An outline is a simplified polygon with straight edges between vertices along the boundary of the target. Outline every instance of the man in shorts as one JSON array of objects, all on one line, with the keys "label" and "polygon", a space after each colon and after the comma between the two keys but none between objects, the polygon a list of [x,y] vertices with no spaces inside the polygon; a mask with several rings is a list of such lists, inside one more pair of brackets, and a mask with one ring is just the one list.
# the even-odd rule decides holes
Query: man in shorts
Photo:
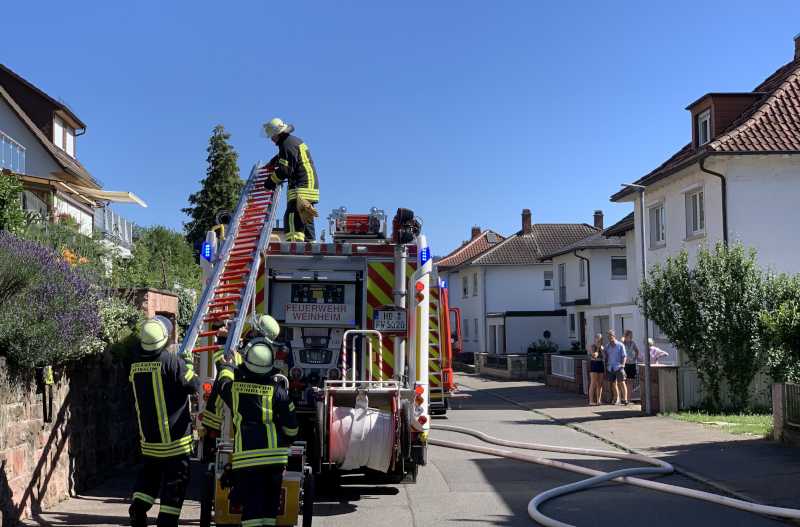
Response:
[{"label": "man in shorts", "polygon": [[[628,405],[628,396],[627,387],[625,381],[626,377],[625,373],[626,353],[625,347],[622,342],[618,341],[614,330],[609,330],[607,335],[608,337],[608,345],[606,349],[607,371],[607,377],[612,386],[615,400],[615,404]],[[620,400],[620,390],[623,394]]]}]

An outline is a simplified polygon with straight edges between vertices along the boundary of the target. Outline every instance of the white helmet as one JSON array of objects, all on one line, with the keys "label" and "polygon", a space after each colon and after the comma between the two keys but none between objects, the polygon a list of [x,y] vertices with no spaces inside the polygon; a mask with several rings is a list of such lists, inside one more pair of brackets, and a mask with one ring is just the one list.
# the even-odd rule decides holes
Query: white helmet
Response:
[{"label": "white helmet", "polygon": [[167,345],[169,338],[173,331],[172,324],[168,319],[162,316],[157,316],[147,320],[139,327],[139,337],[142,349],[149,352],[159,351]]},{"label": "white helmet", "polygon": [[263,125],[263,131],[266,136],[271,139],[280,134],[293,131],[295,129],[292,125],[285,123],[282,119],[278,118],[273,118],[267,123]]},{"label": "white helmet", "polygon": [[272,317],[268,315],[262,315],[256,318],[253,325],[258,332],[270,342],[275,340],[280,332],[280,327],[277,321]]},{"label": "white helmet", "polygon": [[272,348],[269,342],[264,339],[256,338],[247,343],[242,354],[244,359],[243,364],[251,373],[262,375],[267,373],[272,370],[274,360],[274,356]]}]

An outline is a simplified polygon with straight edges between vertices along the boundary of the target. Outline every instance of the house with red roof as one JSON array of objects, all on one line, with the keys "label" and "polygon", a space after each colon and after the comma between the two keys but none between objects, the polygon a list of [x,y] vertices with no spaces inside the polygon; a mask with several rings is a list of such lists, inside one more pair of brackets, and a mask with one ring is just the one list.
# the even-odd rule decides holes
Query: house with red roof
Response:
[{"label": "house with red roof", "polygon": [[[686,132],[688,143],[656,168],[634,182],[640,187],[626,187],[610,197],[612,201],[634,203],[634,237],[637,250],[643,238],[648,267],[686,249],[692,259],[701,246],[713,247],[719,241],[738,242],[757,251],[759,263],[764,267],[779,272],[800,273],[800,253],[796,230],[800,222],[800,119],[800,34],[794,40],[794,53],[791,60],[777,69],[751,91],[706,93],[687,106],[690,122]],[[651,325],[650,332],[659,347],[675,352],[658,328]],[[641,266],[635,269],[629,267],[628,272],[641,277]],[[677,357],[682,364],[686,357]]]},{"label": "house with red roof", "polygon": [[474,227],[470,240],[436,263],[441,277],[448,281],[450,292],[450,305],[461,309],[464,351],[497,354],[526,353],[529,346],[543,337],[548,330],[551,341],[560,348],[569,347],[569,341],[564,323],[566,311],[554,302],[553,261],[546,255],[601,230],[586,223],[533,223],[531,211],[525,208],[521,215],[521,230],[505,238],[492,231],[483,231]]}]

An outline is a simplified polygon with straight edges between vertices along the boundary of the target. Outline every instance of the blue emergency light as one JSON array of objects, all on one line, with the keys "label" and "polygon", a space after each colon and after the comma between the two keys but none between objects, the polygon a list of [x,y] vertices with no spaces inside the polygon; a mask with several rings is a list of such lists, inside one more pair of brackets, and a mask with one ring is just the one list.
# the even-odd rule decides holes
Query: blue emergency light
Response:
[{"label": "blue emergency light", "polygon": [[424,266],[430,259],[431,255],[429,247],[424,247],[419,253],[419,263],[420,267]]},{"label": "blue emergency light", "polygon": [[211,243],[207,241],[204,241],[201,247],[201,254],[202,258],[203,258],[210,262],[212,257],[212,250]]}]

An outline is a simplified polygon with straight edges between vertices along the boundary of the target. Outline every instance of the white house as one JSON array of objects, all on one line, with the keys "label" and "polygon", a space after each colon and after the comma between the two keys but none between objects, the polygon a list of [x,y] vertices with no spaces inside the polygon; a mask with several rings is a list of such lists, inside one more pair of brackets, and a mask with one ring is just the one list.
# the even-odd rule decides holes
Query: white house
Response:
[{"label": "white house", "polygon": [[[103,210],[111,202],[135,203],[146,206],[139,198],[129,192],[110,192],[102,190],[101,185],[77,159],[78,137],[85,133],[86,126],[69,107],[53,98],[0,63],[0,168],[9,171],[21,180],[23,185],[22,206],[26,211],[54,221],[70,218],[77,224],[79,232],[88,236],[97,229],[104,233],[109,223],[95,221],[96,216],[103,219],[113,216]],[[118,228],[115,243],[130,242],[128,223],[122,223],[123,228],[119,229],[120,222],[118,218],[114,225]]]},{"label": "white house", "polygon": [[[643,189],[627,187],[612,196],[612,201],[633,203],[635,212],[634,246],[639,250],[643,234],[648,268],[685,248],[692,259],[702,245],[712,247],[719,241],[738,242],[757,251],[760,265],[778,272],[800,273],[800,246],[796,232],[800,221],[800,119],[800,36],[795,41],[794,59],[777,70],[751,92],[731,93],[708,93],[688,106],[691,125],[686,132],[691,141],[656,169],[636,181]],[[659,346],[674,351],[657,327],[649,328]],[[640,259],[635,259],[635,267],[628,265],[628,275],[641,277]],[[645,233],[640,227],[642,197],[644,202]],[[679,357],[682,364],[686,357]]]},{"label": "white house", "polygon": [[462,329],[465,351],[502,354],[513,353],[525,353],[531,344],[543,338],[545,331],[549,331],[551,340],[560,347],[569,347],[569,341],[564,323],[565,310],[555,305],[552,262],[544,256],[599,230],[587,224],[532,224],[530,210],[522,210],[522,229],[508,238],[499,239],[490,231],[481,235],[487,237],[486,241],[472,246],[484,249],[470,258],[461,258],[458,251],[466,251],[469,245],[463,246],[437,263],[441,275],[449,280],[452,306],[462,309]]},{"label": "white house", "polygon": [[[632,230],[633,216],[629,215],[608,230],[595,232],[585,238],[556,250],[548,255],[552,260],[554,271],[554,287],[557,305],[566,310],[565,328],[570,341],[580,343],[581,349],[586,349],[587,343],[591,343],[595,334],[601,333],[604,338],[608,329],[613,328],[621,338],[626,329],[633,329],[636,309],[634,302],[635,292],[631,286],[637,280],[628,274],[629,256],[626,244],[626,234]],[[596,211],[596,226],[602,227],[602,212]]]}]

